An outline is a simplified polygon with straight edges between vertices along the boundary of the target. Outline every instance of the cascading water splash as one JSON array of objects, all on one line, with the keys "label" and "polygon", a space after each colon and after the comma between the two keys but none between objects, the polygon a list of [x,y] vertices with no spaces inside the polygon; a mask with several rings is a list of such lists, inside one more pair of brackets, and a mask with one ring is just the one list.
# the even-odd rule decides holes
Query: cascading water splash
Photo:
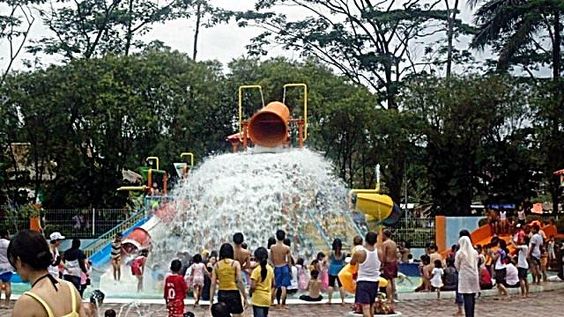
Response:
[{"label": "cascading water splash", "polygon": [[209,157],[196,169],[192,171],[189,178],[176,186],[172,194],[176,211],[175,219],[158,236],[154,236],[155,246],[152,257],[154,261],[162,260],[163,264],[173,258],[178,251],[188,251],[192,254],[199,252],[203,249],[217,250],[222,242],[231,242],[232,235],[237,232],[243,232],[250,250],[266,245],[268,238],[273,236],[277,229],[284,229],[292,239],[294,252],[308,257],[321,249],[325,250],[329,248],[328,241],[336,237],[343,238],[345,243],[357,234],[349,216],[345,216],[347,191],[343,182],[332,173],[333,169],[330,162],[317,153],[307,149],[290,149],[275,153],[253,153],[249,152],[225,154]]}]

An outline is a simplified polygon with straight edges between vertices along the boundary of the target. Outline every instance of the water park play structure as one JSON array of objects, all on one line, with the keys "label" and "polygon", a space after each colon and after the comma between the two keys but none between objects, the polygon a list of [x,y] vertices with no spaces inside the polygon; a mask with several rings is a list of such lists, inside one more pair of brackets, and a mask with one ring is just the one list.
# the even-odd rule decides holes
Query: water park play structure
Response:
[{"label": "water park play structure", "polygon": [[[274,101],[265,106],[264,96],[261,85],[248,85],[240,86],[238,90],[238,105],[239,131],[227,137],[227,141],[231,143],[233,152],[237,152],[242,144],[242,150],[246,150],[249,145],[253,144],[260,147],[271,148],[276,148],[281,146],[288,147],[290,144],[290,132],[293,127],[297,127],[297,138],[298,146],[302,148],[308,136],[307,122],[308,110],[308,89],[306,84],[302,83],[291,83],[283,86],[283,98],[282,102]],[[244,118],[244,109],[243,98],[244,90],[255,89],[259,91],[261,98],[262,108],[258,111],[249,119]],[[302,111],[303,117],[294,118],[286,104],[285,105],[287,93],[290,88],[303,88],[303,104]]]},{"label": "water park play structure", "polygon": [[[265,104],[261,86],[255,85],[239,87],[238,132],[227,137],[234,152],[210,156],[201,161],[198,167],[194,169],[194,156],[190,153],[181,153],[182,163],[173,163],[180,180],[172,190],[168,189],[168,174],[160,168],[159,158],[155,156],[146,158],[149,165],[138,170],[143,183],[119,187],[120,191],[138,192],[145,197],[143,207],[124,222],[84,248],[93,264],[102,274],[93,283],[105,292],[108,298],[162,298],[162,280],[171,259],[180,251],[192,254],[215,249],[222,243],[230,241],[233,233],[240,231],[251,249],[264,245],[277,229],[285,229],[292,243],[292,251],[310,260],[319,250],[328,251],[334,238],[340,238],[347,248],[355,235],[364,235],[364,230],[352,219],[351,209],[364,214],[367,221],[376,224],[391,225],[397,222],[402,213],[391,198],[381,193],[378,181],[375,189],[354,189],[349,191],[341,180],[333,174],[334,166],[321,155],[304,147],[308,134],[308,123],[307,85],[300,83],[284,85],[283,99]],[[124,235],[124,263],[139,250],[150,249],[145,280],[147,286],[141,294],[135,292],[137,282],[124,267],[120,283],[115,283],[109,268],[111,241],[118,232]],[[261,108],[249,117],[245,117],[244,92],[248,89],[257,89],[261,96]],[[303,89],[299,106],[293,106],[286,96],[288,89]],[[156,181],[158,193],[153,189]]]}]

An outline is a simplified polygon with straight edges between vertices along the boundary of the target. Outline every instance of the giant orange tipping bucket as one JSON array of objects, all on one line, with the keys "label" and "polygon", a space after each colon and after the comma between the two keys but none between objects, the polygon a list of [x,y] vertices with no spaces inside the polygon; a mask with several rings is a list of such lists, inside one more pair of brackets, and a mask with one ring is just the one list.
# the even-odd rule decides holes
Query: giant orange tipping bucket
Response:
[{"label": "giant orange tipping bucket", "polygon": [[144,229],[140,227],[136,227],[122,242],[123,248],[126,254],[131,254],[144,249],[149,249],[151,245],[152,241],[150,234]]},{"label": "giant orange tipping bucket", "polygon": [[275,101],[270,103],[265,107],[258,111],[251,119],[249,125],[249,136],[253,144],[266,147],[276,147],[284,144],[288,142],[289,134],[289,128],[290,112],[286,105],[280,102]]}]

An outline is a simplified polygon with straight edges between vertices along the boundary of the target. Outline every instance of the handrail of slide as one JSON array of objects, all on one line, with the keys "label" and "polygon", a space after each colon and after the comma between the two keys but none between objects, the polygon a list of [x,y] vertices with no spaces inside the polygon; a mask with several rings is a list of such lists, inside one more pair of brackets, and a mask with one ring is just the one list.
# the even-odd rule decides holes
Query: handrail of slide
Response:
[{"label": "handrail of slide", "polygon": [[97,239],[86,246],[83,250],[86,256],[90,257],[94,254],[102,249],[112,241],[117,233],[122,233],[128,229],[129,229],[142,220],[146,217],[145,212],[142,208],[135,213],[131,216],[114,227],[107,232],[102,235]]},{"label": "handrail of slide", "polygon": [[327,234],[323,228],[320,224],[315,218],[311,211],[312,210],[306,210],[306,212],[312,221],[315,225],[315,226],[322,238],[326,243],[329,248],[331,248],[332,242],[329,238]]},{"label": "handrail of slide", "polygon": [[348,222],[352,224],[352,226],[359,236],[364,237],[366,233],[367,232],[363,232],[362,230],[354,220],[348,211],[344,211],[343,213],[347,219]]}]

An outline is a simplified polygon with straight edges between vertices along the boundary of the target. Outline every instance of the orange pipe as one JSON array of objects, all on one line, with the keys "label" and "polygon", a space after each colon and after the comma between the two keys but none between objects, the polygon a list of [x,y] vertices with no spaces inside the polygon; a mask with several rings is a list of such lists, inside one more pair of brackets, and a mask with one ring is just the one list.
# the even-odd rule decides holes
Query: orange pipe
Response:
[{"label": "orange pipe", "polygon": [[249,136],[253,144],[266,147],[276,147],[287,143],[289,134],[289,128],[290,112],[286,105],[280,102],[275,101],[270,103],[265,107],[254,114],[249,123]]}]

